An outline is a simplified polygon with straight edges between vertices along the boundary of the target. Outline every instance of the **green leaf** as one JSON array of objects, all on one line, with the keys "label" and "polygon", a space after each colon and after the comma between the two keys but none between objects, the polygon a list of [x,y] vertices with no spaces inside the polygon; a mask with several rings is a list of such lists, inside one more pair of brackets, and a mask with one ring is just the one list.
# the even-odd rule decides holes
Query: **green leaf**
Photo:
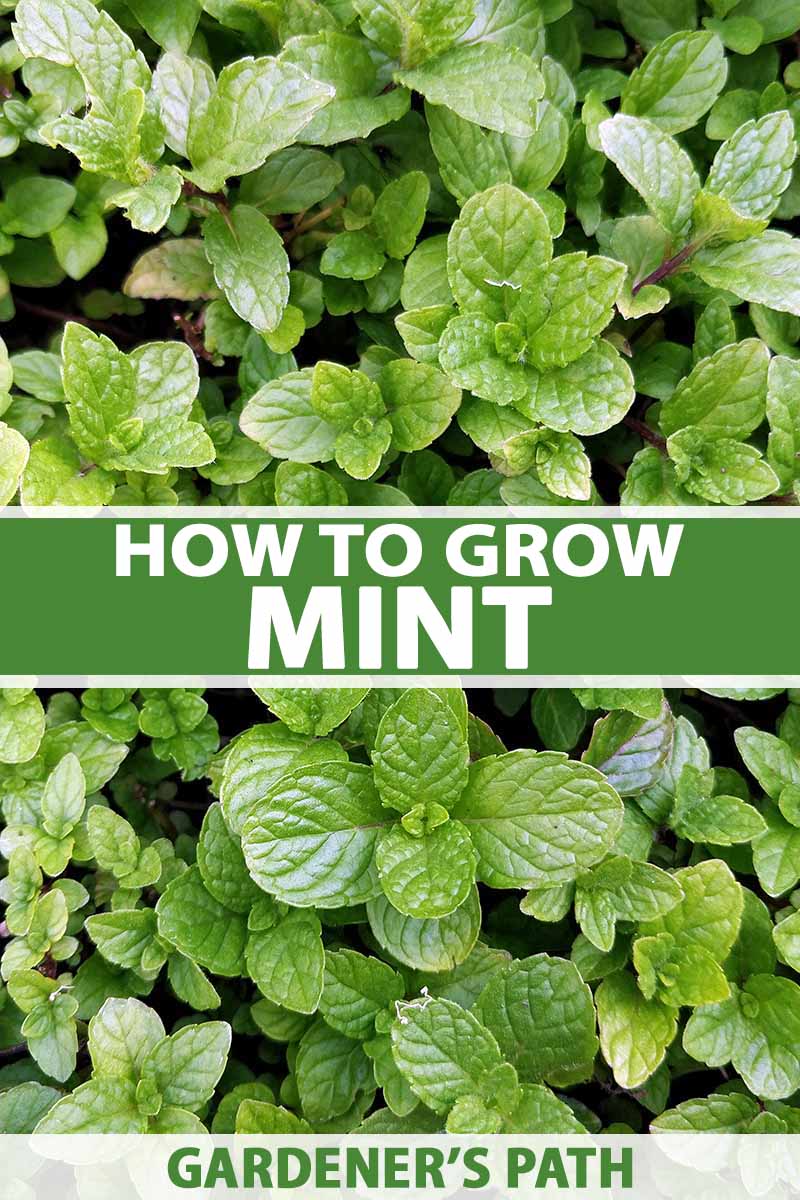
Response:
[{"label": "green leaf", "polygon": [[601,124],[599,131],[602,150],[632,187],[638,192],[653,215],[669,233],[679,236],[687,231],[691,220],[695,200],[700,190],[700,180],[688,155],[677,142],[652,121],[621,114]]},{"label": "green leaf", "polygon": [[750,841],[768,828],[758,810],[737,797],[713,794],[714,783],[713,774],[686,764],[679,779],[674,807],[670,819],[671,826],[680,836],[695,842],[707,842],[721,846]]},{"label": "green leaf", "polygon": [[446,430],[460,403],[462,391],[450,383],[442,372],[431,366],[408,359],[397,359],[388,363],[381,371],[378,380],[392,428],[392,443],[394,448],[408,452],[424,449]]},{"label": "green leaf", "polygon": [[589,745],[581,760],[598,768],[621,796],[636,796],[656,783],[671,751],[674,723],[668,704],[664,701],[657,719],[645,719],[621,710],[613,712],[595,724]]},{"label": "green leaf", "polygon": [[0,421],[0,509],[8,504],[16,494],[30,455],[30,447],[26,439],[15,429]]},{"label": "green leaf", "polygon": [[755,838],[753,844],[753,864],[760,883],[767,895],[779,896],[788,891],[800,880],[800,860],[797,855],[800,850],[800,829],[786,820],[778,807],[770,802],[763,807],[763,815],[767,823],[767,830]]},{"label": "green leaf", "polygon": [[236,1133],[247,1135],[276,1135],[286,1135],[307,1134],[313,1132],[307,1122],[287,1109],[265,1102],[246,1098],[239,1106],[236,1115]]},{"label": "green leaf", "polygon": [[469,754],[466,738],[452,708],[433,692],[421,688],[405,691],[398,701],[386,710],[379,725],[372,754],[375,782],[384,805],[405,814],[419,803],[422,795],[427,804],[439,804],[451,808],[467,783]]},{"label": "green leaf", "polygon": [[215,213],[205,221],[203,232],[206,252],[213,268],[215,280],[235,311],[261,333],[273,332],[279,325],[289,299],[289,263],[280,237],[267,217],[251,206],[239,204],[228,214]]},{"label": "green leaf", "polygon": [[509,184],[501,184],[471,198],[464,206],[459,217],[452,226],[448,241],[448,275],[455,298],[464,308],[475,308],[497,320],[504,320],[505,288],[520,289],[552,258],[552,240],[546,216],[535,200]]},{"label": "green leaf", "polygon": [[739,216],[765,222],[773,216],[791,180],[792,169],[797,153],[793,122],[787,112],[782,111],[745,123],[718,151],[705,186],[706,191],[727,201]]},{"label": "green leaf", "polygon": [[728,986],[720,967],[730,951],[738,934],[744,902],[741,888],[726,865],[718,860],[710,860],[676,872],[675,878],[683,890],[683,899],[667,913],[639,926],[640,936],[634,944],[634,960],[639,976],[639,985],[648,1000],[654,996],[675,1007],[685,1004],[695,1005],[725,998]]},{"label": "green leaf", "polygon": [[85,781],[78,758],[74,754],[70,753],[65,755],[51,773],[45,786],[42,798],[42,809],[43,827],[48,834],[57,839],[64,838],[74,827],[84,812],[85,796]]},{"label": "green leaf", "polygon": [[425,829],[426,817],[435,806],[428,800],[418,806],[419,815],[414,809],[410,810],[403,824],[407,827],[410,819],[418,817],[425,831],[420,834],[408,832],[398,824],[383,832],[377,844],[375,861],[383,890],[394,907],[406,915],[418,918],[441,918],[454,911],[467,899],[475,877],[476,857],[468,831],[460,822],[446,820],[446,810],[442,810],[438,817],[445,822]]},{"label": "green leaf", "polygon": [[65,180],[37,175],[16,179],[5,191],[2,215],[2,227],[5,233],[31,238],[41,237],[55,230],[63,221],[72,207],[77,195],[75,188]]},{"label": "green leaf", "polygon": [[224,67],[200,117],[189,125],[187,151],[193,168],[188,177],[200,188],[211,193],[221,189],[229,176],[245,174],[258,168],[274,153],[290,145],[318,111],[333,98],[334,89],[313,79],[292,64],[265,57],[261,58],[243,58]]},{"label": "green leaf", "polygon": [[[513,46],[504,46],[491,41],[478,44],[458,46],[414,69],[397,71],[395,77],[398,82],[422,94],[430,104],[443,104],[465,119],[487,128],[518,137],[532,136],[536,129],[535,104],[544,94],[544,81],[538,68],[531,58]],[[475,87],[475,78],[480,78],[480,87]]]},{"label": "green leaf", "polygon": [[776,923],[772,935],[781,959],[797,972],[800,961],[800,912],[795,911]]},{"label": "green leaf", "polygon": [[586,724],[586,714],[580,703],[569,689],[557,688],[540,688],[535,693],[532,704],[532,719],[538,733],[547,749],[565,752],[572,750],[577,744]]},{"label": "green leaf", "polygon": [[781,489],[788,490],[800,471],[800,366],[793,360],[787,357],[776,357],[770,362],[766,406],[766,413],[770,429],[767,453],[769,463],[778,477]]},{"label": "green leaf", "polygon": [[121,999],[114,997],[105,1001],[90,1022],[88,1045],[95,1077],[118,1081],[123,1088],[125,1083],[135,1084],[141,1074],[143,1064],[152,1048],[162,1040],[165,1032],[162,1022],[153,1009],[134,998]]},{"label": "green leaf", "polygon": [[304,212],[330,195],[344,179],[344,170],[331,156],[316,149],[292,146],[273,154],[263,166],[243,177],[240,185],[239,194],[241,203],[258,209],[267,216]]},{"label": "green leaf", "polygon": [[544,293],[548,315],[528,339],[526,359],[538,370],[545,371],[554,367],[562,367],[579,358],[590,349],[595,339],[610,322],[625,274],[625,265],[599,256],[590,257],[583,253],[561,255],[550,266],[544,280]]},{"label": "green leaf", "polygon": [[478,857],[478,879],[492,887],[538,887],[568,882],[606,854],[622,824],[623,806],[616,792],[593,767],[571,761],[559,753],[522,750],[480,760],[472,765],[467,789],[451,815],[468,826]]},{"label": "green leaf", "polygon": [[199,1109],[212,1095],[225,1067],[231,1040],[231,1027],[225,1022],[208,1021],[201,1024],[184,1026],[171,1036],[165,1037],[153,1046],[142,1064],[142,1081],[152,1081],[165,1104],[193,1110]]},{"label": "green leaf", "polygon": [[318,415],[311,403],[313,370],[305,369],[301,371],[291,371],[258,389],[245,405],[240,420],[241,431],[273,456],[297,462],[323,462],[332,459],[337,430]]},{"label": "green leaf", "polygon": [[374,278],[382,269],[386,261],[380,241],[366,230],[354,230],[336,234],[327,245],[320,262],[320,269],[323,274],[346,280],[366,280]]},{"label": "green leaf", "polygon": [[367,903],[367,913],[371,930],[378,942],[392,958],[405,965],[421,970],[439,973],[451,970],[466,959],[475,945],[480,928],[481,914],[477,888],[473,887],[466,901],[455,911],[440,919],[419,919],[406,916],[398,912],[383,895]]},{"label": "green leaf", "polygon": [[250,873],[259,886],[285,902],[301,907],[316,905],[331,907],[360,903],[377,895],[380,888],[374,863],[375,845],[381,831],[390,823],[372,781],[371,770],[359,764],[331,762],[293,770],[273,785],[260,806],[249,815],[242,830],[242,846]]},{"label": "green leaf", "polygon": [[774,230],[770,230],[760,236],[719,248],[707,247],[698,251],[692,259],[692,270],[709,286],[729,291],[744,300],[763,305],[777,311],[800,315],[800,288],[797,283],[800,260],[800,243],[787,234]]},{"label": "green leaf", "polygon": [[800,1087],[800,1060],[797,1054],[798,1037],[800,1033],[800,987],[789,979],[755,974],[740,990],[733,985],[731,997],[721,1003],[701,1007],[692,1014],[684,1032],[684,1048],[692,1057],[715,1068],[731,1061],[749,1089],[757,1096],[766,1100],[784,1099]]},{"label": "green leaf", "polygon": [[182,193],[183,177],[176,167],[167,166],[159,169],[144,183],[132,190],[115,195],[114,202],[124,208],[126,216],[134,228],[147,232],[156,232],[162,229],[167,222],[174,205],[179,201]]},{"label": "green leaf", "polygon": [[204,966],[214,974],[230,977],[242,975],[244,968],[244,955],[247,932],[246,920],[242,915],[226,908],[208,892],[196,867],[191,867],[168,884],[156,906],[159,935],[177,948],[180,952]]},{"label": "green leaf", "polygon": [[221,804],[213,804],[206,810],[197,847],[197,864],[206,888],[214,898],[227,908],[235,912],[248,913],[261,894],[249,876],[239,840],[227,827]]},{"label": "green leaf", "polygon": [[158,299],[169,298],[183,300],[211,299],[219,295],[210,263],[205,253],[203,241],[199,238],[166,239],[142,254],[135,262],[123,285],[124,294],[129,297]]},{"label": "green leaf", "polygon": [[354,0],[354,7],[365,35],[377,44],[386,55],[394,59],[401,59],[405,65],[413,65],[427,57],[438,54],[446,49],[470,27],[474,15],[473,4],[466,0],[459,0],[446,4],[439,0],[413,0],[399,5],[388,0]]},{"label": "green leaf", "polygon": [[45,1135],[113,1133],[118,1134],[140,1134],[146,1132],[147,1118],[140,1114],[136,1106],[136,1084],[131,1080],[97,1077],[79,1086],[70,1094],[63,1097],[48,1111],[36,1127],[36,1134]]},{"label": "green leaf", "polygon": [[28,762],[35,756],[40,746],[45,729],[45,715],[39,698],[31,691],[24,691],[22,695],[15,693],[13,689],[3,689],[0,693],[0,763],[13,764]]},{"label": "green leaf", "polygon": [[430,193],[430,185],[427,176],[422,171],[413,171],[402,176],[388,185],[379,196],[372,213],[372,224],[390,258],[405,259],[414,248],[418,236],[424,222]]},{"label": "green leaf", "polygon": [[85,928],[105,959],[118,966],[145,974],[152,954],[156,952],[156,965],[160,957],[162,964],[166,959],[166,952],[154,944],[157,933],[156,915],[152,909],[123,909],[112,912],[95,914],[87,919]]},{"label": "green leaf", "polygon": [[501,1066],[504,1060],[496,1040],[474,1015],[450,1001],[437,998],[423,998],[398,1005],[398,1017],[392,1028],[392,1050],[395,1062],[417,1096],[436,1112],[447,1113],[460,1098],[480,1093],[492,1071]]},{"label": "green leaf", "polygon": [[201,0],[178,0],[167,8],[160,4],[158,0],[129,0],[129,7],[152,39],[165,50],[187,51],[192,41],[202,9]]},{"label": "green leaf", "polygon": [[248,973],[264,996],[292,1012],[313,1013],[318,1007],[322,991],[325,956],[322,943],[320,922],[314,913],[292,911],[272,929],[249,933],[246,955]]},{"label": "green leaf", "polygon": [[640,992],[633,977],[625,971],[616,971],[603,980],[595,995],[601,1048],[604,1057],[611,1067],[618,1085],[626,1089],[638,1088],[653,1075],[664,1059],[666,1051],[673,1041],[677,1030],[676,1010],[670,1008],[657,999],[647,1000]]},{"label": "green leaf", "polygon": [[723,1134],[744,1134],[759,1111],[759,1105],[751,1097],[735,1092],[713,1094],[706,1098],[691,1099],[683,1102],[657,1116],[650,1127],[657,1131],[679,1132],[684,1133],[705,1132]]},{"label": "green leaf", "polygon": [[60,1092],[35,1081],[27,1081],[8,1088],[0,1094],[0,1129],[5,1134],[30,1134],[41,1119],[60,1097]]},{"label": "green leaf", "polygon": [[494,1035],[505,1058],[514,1064],[522,1081],[567,1085],[589,1077],[598,1048],[595,1026],[595,1013],[591,992],[572,963],[542,954],[513,963],[491,979],[481,994],[474,1008],[475,1015]]},{"label": "green leaf", "polygon": [[722,43],[716,35],[708,32],[684,32],[668,37],[654,48],[627,81],[622,98],[622,112],[628,115],[649,119],[670,135],[692,128],[711,107],[725,85],[728,67]]},{"label": "green leaf", "polygon": [[[226,823],[232,834],[240,835],[246,814],[275,782],[295,766],[310,762],[345,760],[347,754],[338,743],[331,741],[314,741],[310,735],[294,732],[281,722],[277,721],[266,725],[257,725],[247,730],[231,744],[225,758],[220,797]],[[329,698],[336,689],[327,689],[320,695]]]},{"label": "green leaf", "polygon": [[635,395],[634,381],[630,368],[614,346],[601,337],[588,352],[564,368],[549,371],[531,379],[531,393],[525,400],[516,402],[516,407],[528,417],[554,430],[588,436],[604,432],[618,423],[632,406]]},{"label": "green leaf", "polygon": [[355,1100],[358,1093],[368,1088],[372,1077],[371,1065],[359,1042],[347,1037],[331,1028],[321,1018],[305,1033],[300,1041],[295,1062],[295,1073],[299,1095],[306,1118],[315,1122],[328,1120],[346,1112]]},{"label": "green leaf", "polygon": [[320,1001],[320,1011],[329,1026],[348,1037],[363,1040],[373,1035],[376,1016],[403,998],[405,988],[401,976],[385,963],[348,949],[325,952],[324,984]]},{"label": "green leaf", "polygon": [[661,430],[668,436],[690,425],[702,430],[706,438],[745,439],[763,422],[766,408],[767,384],[770,355],[764,343],[757,339],[747,340],[725,347],[709,358],[701,360],[660,409]]},{"label": "green leaf", "polygon": [[676,466],[677,477],[689,491],[711,502],[735,505],[762,499],[774,492],[778,486],[778,477],[755,447],[726,438],[711,440],[696,428],[685,428],[668,438],[667,449]]},{"label": "green leaf", "polygon": [[675,32],[696,28],[697,22],[696,0],[678,0],[666,8],[655,0],[620,0],[619,7],[621,21],[630,35],[648,49]]},{"label": "green leaf", "polygon": [[71,432],[81,452],[91,460],[110,468],[160,473],[167,466],[203,464],[214,457],[213,443],[198,423],[188,419],[199,385],[196,361],[188,347],[172,343],[150,342],[125,356],[103,335],[96,335],[75,322],[67,324],[62,347],[64,387],[68,405]]},{"label": "green leaf", "polygon": [[739,727],[734,735],[737,748],[746,766],[769,797],[778,801],[785,787],[800,786],[800,762],[788,744],[776,736],[752,727]]},{"label": "green leaf", "polygon": [[305,688],[277,689],[255,688],[255,693],[286,726],[297,734],[323,736],[344,722],[368,692],[369,688]]}]

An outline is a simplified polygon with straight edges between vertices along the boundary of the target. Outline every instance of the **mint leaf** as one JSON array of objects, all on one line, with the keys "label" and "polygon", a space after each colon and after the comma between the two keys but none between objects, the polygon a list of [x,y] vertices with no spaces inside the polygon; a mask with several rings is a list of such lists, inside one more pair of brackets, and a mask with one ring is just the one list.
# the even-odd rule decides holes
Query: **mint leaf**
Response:
[{"label": "mint leaf", "polygon": [[243,58],[224,67],[197,120],[189,126],[186,149],[193,168],[188,177],[198,186],[209,193],[219,190],[230,175],[243,175],[261,166],[273,153],[290,145],[318,111],[333,98],[334,89],[326,84],[315,81],[299,68],[272,58]]},{"label": "mint leaf", "polygon": [[504,1055],[517,1068],[521,1080],[531,1082],[549,1082],[555,1086],[573,1083],[590,1075],[598,1046],[595,1030],[595,1013],[591,992],[572,963],[540,954],[513,964],[493,978],[482,992],[474,1009],[475,1014],[494,1035]]},{"label": "mint leaf", "polygon": [[[519,137],[529,136],[535,132],[535,111],[532,105],[544,95],[544,82],[540,72],[531,58],[515,47],[491,42],[484,42],[474,45],[461,45],[411,70],[400,70],[395,77],[399,83],[424,95],[431,104],[443,104],[465,119],[487,128]],[[476,76],[481,76],[481,86],[476,89],[473,84]]]},{"label": "mint leaf", "polygon": [[769,354],[763,343],[757,339],[750,339],[725,347],[709,358],[701,360],[661,408],[660,419],[662,431],[668,436],[688,426],[701,430],[706,437],[744,440],[761,424],[765,416],[769,362]]},{"label": "mint leaf", "polygon": [[650,1078],[663,1061],[667,1049],[674,1039],[677,1029],[676,1012],[657,999],[645,999],[632,976],[625,971],[617,971],[602,981],[597,991],[596,999],[600,1041],[603,1054],[613,1071],[617,1082],[622,1088],[630,1089],[638,1087]]},{"label": "mint leaf", "polygon": [[668,134],[679,133],[695,125],[710,108],[725,85],[728,71],[723,45],[717,36],[708,32],[680,32],[666,38],[651,51],[627,82],[622,98],[622,111],[628,115],[646,118],[654,122]]},{"label": "mint leaf", "polygon": [[[518,751],[481,760],[472,766],[468,787],[451,814],[468,827],[478,856],[478,878],[490,886],[533,887],[572,881],[581,869],[599,860],[610,847],[621,825],[623,809],[619,796],[592,767],[569,761],[566,756],[551,752]],[[554,818],[558,824],[558,839],[554,839]]]},{"label": "mint leaf", "polygon": [[783,1099],[796,1091],[800,1070],[796,1049],[795,1028],[800,1017],[800,989],[792,980],[755,974],[741,990],[733,987],[731,997],[722,1003],[704,1006],[691,1016],[684,1033],[684,1047],[692,1057],[713,1067],[732,1061],[751,1091],[766,1100]]},{"label": "mint leaf", "polygon": [[694,204],[701,185],[691,159],[677,142],[652,121],[628,115],[619,115],[599,126],[599,135],[603,151],[633,188],[638,192],[653,215],[670,234],[680,235],[687,231],[692,215]]},{"label": "mint leaf", "polygon": [[363,902],[378,894],[379,888],[373,857],[379,832],[391,822],[382,808],[368,768],[355,764],[323,763],[315,768],[298,768],[282,778],[266,793],[265,802],[246,819],[242,832],[242,846],[250,873],[259,886],[287,903],[303,906],[322,905],[333,907]]},{"label": "mint leaf", "polygon": [[217,212],[206,220],[203,231],[205,249],[213,268],[216,282],[236,313],[262,333],[274,332],[278,327],[289,299],[289,264],[281,240],[268,219],[259,210],[241,203],[225,216]]}]

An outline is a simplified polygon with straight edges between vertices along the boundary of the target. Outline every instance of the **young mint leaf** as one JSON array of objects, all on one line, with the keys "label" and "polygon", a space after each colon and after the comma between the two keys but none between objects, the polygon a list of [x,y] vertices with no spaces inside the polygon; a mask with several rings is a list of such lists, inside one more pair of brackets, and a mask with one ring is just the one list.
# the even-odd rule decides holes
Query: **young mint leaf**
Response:
[{"label": "young mint leaf", "polygon": [[781,488],[788,491],[798,474],[798,454],[800,450],[800,409],[798,405],[798,383],[800,375],[800,368],[793,359],[783,356],[772,359],[769,369],[766,411],[770,429],[767,452],[768,462],[778,477]]},{"label": "young mint leaf", "polygon": [[190,867],[167,886],[156,906],[159,936],[213,973],[228,977],[241,975],[244,968],[244,954],[247,937],[247,925],[244,917],[220,904],[204,886],[198,867]]},{"label": "young mint leaf", "polygon": [[476,856],[469,832],[461,822],[448,820],[446,811],[429,800],[408,811],[401,825],[396,824],[382,833],[376,845],[375,861],[382,889],[394,907],[403,914],[418,918],[441,918],[454,911],[467,899],[474,880],[476,865]]},{"label": "young mint leaf", "polygon": [[769,230],[759,237],[754,237],[719,248],[709,247],[699,250],[692,260],[692,269],[709,287],[727,290],[744,300],[764,305],[779,312],[800,315],[800,293],[796,284],[800,248],[797,240],[785,233],[774,230]]},{"label": "young mint leaf", "polygon": [[707,359],[701,360],[660,409],[661,430],[668,436],[688,426],[701,430],[708,439],[745,439],[760,425],[765,416],[769,362],[769,352],[759,339],[749,339],[722,349]]},{"label": "young mint leaf", "polygon": [[212,896],[227,908],[237,912],[248,913],[261,894],[249,876],[238,838],[229,830],[224,819],[222,805],[214,804],[208,808],[204,817],[197,848],[197,864],[205,886]]},{"label": "young mint leaf", "polygon": [[800,1019],[800,989],[792,980],[755,974],[741,989],[733,987],[731,997],[721,1003],[702,1007],[692,1014],[684,1032],[684,1049],[694,1058],[711,1066],[720,1066],[732,1061],[748,1087],[756,1095],[766,1100],[783,1099],[795,1091],[800,1080],[800,1063],[796,1052],[798,1023]]},{"label": "young mint leaf", "polygon": [[[293,731],[279,721],[265,725],[257,725],[246,731],[232,743],[225,756],[220,798],[226,824],[232,835],[240,835],[246,814],[278,779],[295,766],[313,762],[346,760],[346,753],[337,742],[326,740],[314,741],[312,736]],[[330,698],[332,689],[319,694]]]},{"label": "young mint leaf", "polygon": [[619,1086],[630,1089],[638,1087],[651,1077],[663,1061],[666,1051],[673,1041],[677,1030],[676,1012],[657,999],[645,999],[637,987],[634,979],[627,971],[616,971],[603,981],[598,988],[595,996],[601,1048]]},{"label": "young mint leaf", "polygon": [[462,307],[476,309],[496,320],[504,319],[505,289],[520,289],[541,268],[550,262],[552,255],[552,240],[546,216],[537,202],[509,184],[502,184],[472,197],[464,206],[449,235],[447,265],[449,280],[455,298]]},{"label": "young mint leaf", "polygon": [[465,735],[452,708],[433,692],[423,689],[410,689],[386,710],[379,724],[372,753],[375,782],[384,805],[405,814],[419,804],[422,794],[427,805],[438,804],[451,808],[467,783],[469,753]]},{"label": "young mint leaf", "polygon": [[498,1043],[488,1029],[472,1014],[450,1001],[437,998],[423,998],[398,1005],[397,1018],[392,1028],[392,1050],[395,1062],[417,1096],[436,1112],[447,1113],[461,1098],[481,1093],[492,1074],[504,1061]]},{"label": "young mint leaf", "polygon": [[296,1083],[302,1109],[307,1119],[318,1122],[337,1117],[347,1112],[360,1093],[368,1091],[372,1082],[371,1064],[360,1044],[329,1027],[324,1020],[319,1019],[308,1029],[299,1042],[295,1064]]},{"label": "young mint leaf", "polygon": [[669,822],[679,836],[695,841],[706,842],[721,846],[750,841],[768,829],[758,810],[737,797],[713,794],[714,783],[713,774],[687,764],[683,769],[678,784],[675,802]]}]

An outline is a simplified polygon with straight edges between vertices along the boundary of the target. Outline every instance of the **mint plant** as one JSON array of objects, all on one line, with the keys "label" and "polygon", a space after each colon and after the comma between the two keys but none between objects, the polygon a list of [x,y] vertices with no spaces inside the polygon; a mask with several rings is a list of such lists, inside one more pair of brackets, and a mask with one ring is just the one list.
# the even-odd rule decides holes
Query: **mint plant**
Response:
[{"label": "mint plant", "polygon": [[87,689],[81,692],[6,691],[0,705],[0,1131],[301,1134],[305,1132],[577,1133],[588,1131],[798,1132],[800,1080],[800,693],[762,689],[727,691],[589,688],[497,692],[359,687],[202,693],[195,689]]},{"label": "mint plant", "polygon": [[0,34],[0,160],[0,506],[509,504],[733,505],[797,501],[800,420],[796,402],[800,332],[797,135],[800,9],[792,0],[687,0],[666,10],[634,0],[458,0],[454,5],[311,0],[248,12],[224,4],[183,3],[176,12],[133,0],[104,9],[91,0],[8,0]]}]

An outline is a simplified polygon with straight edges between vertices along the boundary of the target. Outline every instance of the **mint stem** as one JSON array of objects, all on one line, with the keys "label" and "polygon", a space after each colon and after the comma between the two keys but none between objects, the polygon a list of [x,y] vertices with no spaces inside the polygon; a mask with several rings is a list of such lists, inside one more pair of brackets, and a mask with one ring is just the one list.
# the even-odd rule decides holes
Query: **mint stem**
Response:
[{"label": "mint stem", "polygon": [[675,255],[664,261],[656,270],[634,285],[631,293],[635,296],[646,286],[655,285],[672,275],[694,254],[698,247],[693,243],[689,243]]}]

